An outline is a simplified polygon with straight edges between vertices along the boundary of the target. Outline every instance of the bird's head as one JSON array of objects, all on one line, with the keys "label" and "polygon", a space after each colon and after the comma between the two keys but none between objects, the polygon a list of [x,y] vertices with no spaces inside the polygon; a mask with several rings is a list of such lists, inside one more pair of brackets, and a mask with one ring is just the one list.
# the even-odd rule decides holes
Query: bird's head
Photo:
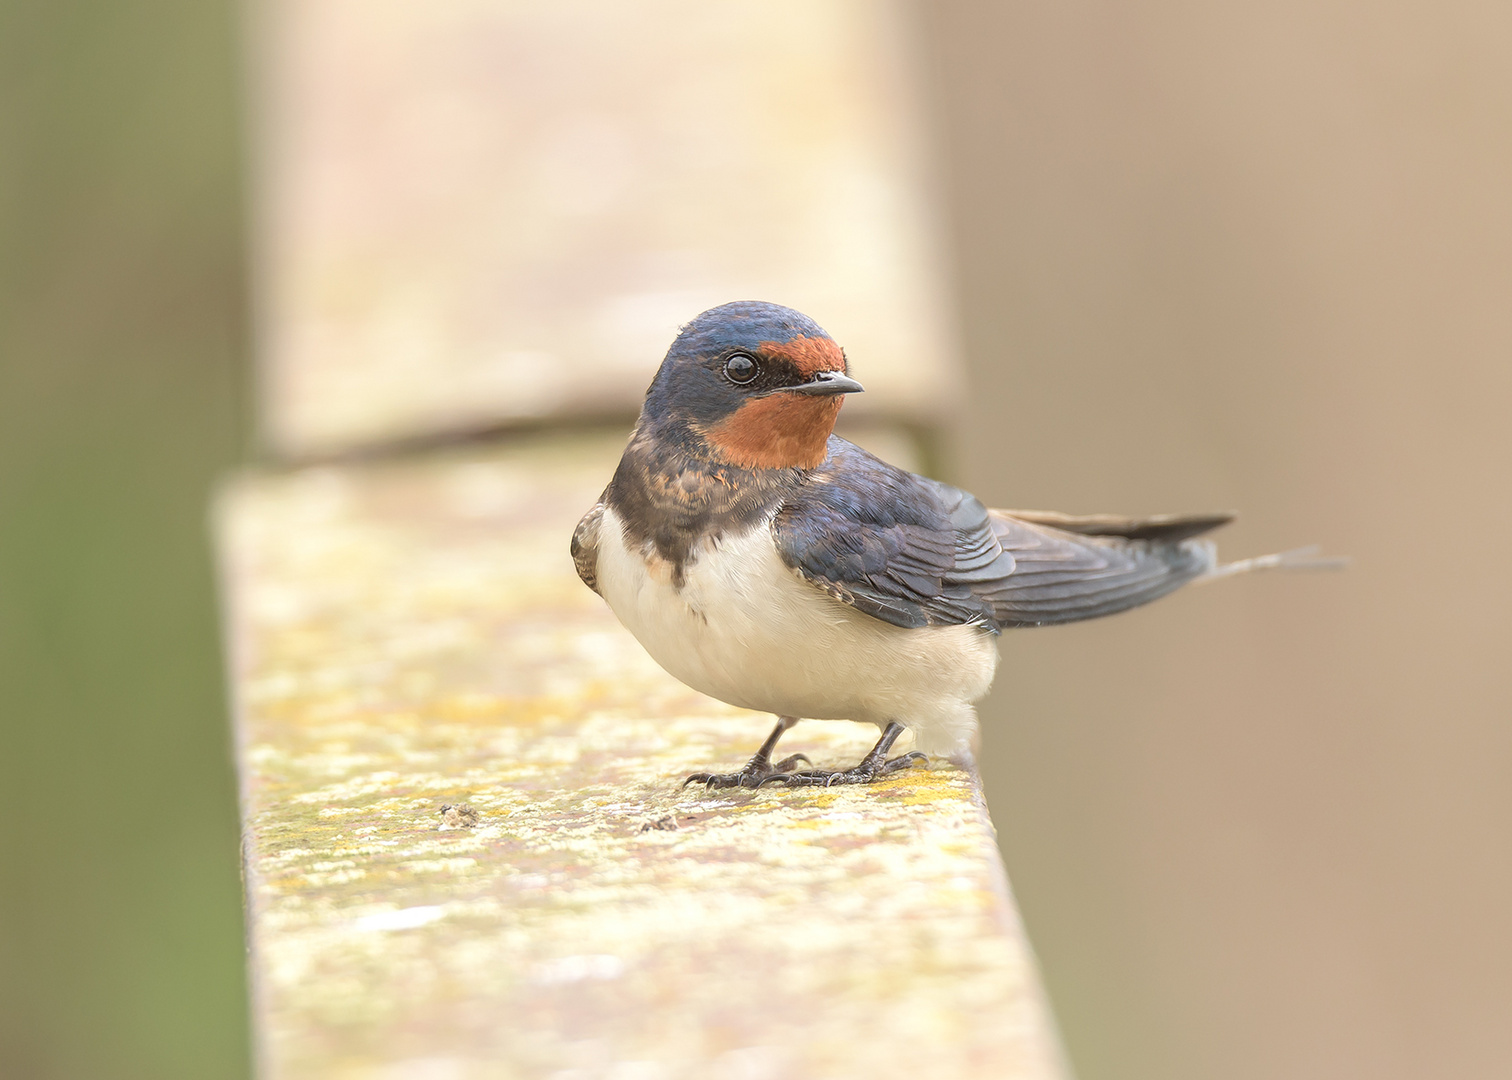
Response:
[{"label": "bird's head", "polygon": [[640,425],[658,437],[672,439],[694,456],[743,468],[811,468],[821,464],[845,394],[862,391],[862,385],[849,377],[844,353],[821,327],[798,311],[765,302],[743,301],[723,305],[702,313],[680,331],[647,392]]}]

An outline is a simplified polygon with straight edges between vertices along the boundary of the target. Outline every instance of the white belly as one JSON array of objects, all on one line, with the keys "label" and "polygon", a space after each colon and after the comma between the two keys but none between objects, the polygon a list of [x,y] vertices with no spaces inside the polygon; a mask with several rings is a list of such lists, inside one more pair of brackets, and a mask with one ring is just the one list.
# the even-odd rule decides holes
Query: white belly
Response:
[{"label": "white belly", "polygon": [[671,566],[656,556],[627,548],[618,516],[606,507],[598,542],[598,584],[611,609],[661,666],[694,689],[740,707],[803,718],[856,720],[884,725],[894,719],[915,731],[920,749],[963,759],[974,750],[976,722],[971,703],[988,692],[995,670],[998,654],[991,634],[966,626],[903,629],[867,616],[825,594],[781,563],[767,522],[696,553],[687,563],[681,589],[672,584]]}]

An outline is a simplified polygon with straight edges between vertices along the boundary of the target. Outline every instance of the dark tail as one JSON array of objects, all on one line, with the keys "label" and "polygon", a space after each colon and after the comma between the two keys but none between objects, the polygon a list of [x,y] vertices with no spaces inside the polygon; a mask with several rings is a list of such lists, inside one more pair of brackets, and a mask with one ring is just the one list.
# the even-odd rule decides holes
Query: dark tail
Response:
[{"label": "dark tail", "polygon": [[1015,571],[995,589],[992,598],[999,622],[1005,626],[1050,625],[1103,616],[1148,603],[1190,582],[1203,581],[1259,569],[1337,567],[1343,560],[1317,558],[1313,548],[1218,565],[1215,543],[1202,535],[1233,520],[1233,513],[1166,515],[1137,519],[1110,515],[1076,516],[1044,511],[992,510],[989,517],[1000,542],[1016,559]]}]

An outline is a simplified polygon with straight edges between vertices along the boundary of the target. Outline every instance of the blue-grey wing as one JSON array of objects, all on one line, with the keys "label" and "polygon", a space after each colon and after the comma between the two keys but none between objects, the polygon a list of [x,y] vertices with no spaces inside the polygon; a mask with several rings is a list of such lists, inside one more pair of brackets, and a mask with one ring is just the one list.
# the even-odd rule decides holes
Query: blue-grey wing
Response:
[{"label": "blue-grey wing", "polygon": [[[999,627],[1060,624],[1112,614],[1153,601],[1211,570],[1217,561],[1213,542],[1192,535],[1229,519],[1228,515],[1198,515],[1129,521],[1130,537],[1111,532],[1074,532],[1017,516],[1014,511],[992,510],[989,515],[999,543],[1015,557],[1014,573],[987,590]],[[1035,514],[1034,518],[1054,516],[1071,525],[1080,520],[1059,515]]]},{"label": "blue-grey wing", "polygon": [[965,491],[895,468],[839,438],[831,439],[829,458],[784,505],[773,521],[774,540],[786,564],[832,596],[872,616],[900,627],[975,624],[991,629],[1072,621],[1111,613],[1155,599],[1212,567],[1212,545],[1189,538],[1227,517],[1128,520],[1108,517],[1074,518],[1054,514],[990,510]]}]

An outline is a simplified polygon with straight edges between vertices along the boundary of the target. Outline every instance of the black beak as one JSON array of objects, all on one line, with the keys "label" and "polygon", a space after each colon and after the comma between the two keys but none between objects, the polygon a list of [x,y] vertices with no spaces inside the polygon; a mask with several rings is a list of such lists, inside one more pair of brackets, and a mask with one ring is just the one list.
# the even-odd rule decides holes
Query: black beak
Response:
[{"label": "black beak", "polygon": [[813,380],[795,386],[783,387],[784,390],[811,395],[832,395],[862,392],[864,388],[860,383],[841,372],[825,371],[819,373]]}]

